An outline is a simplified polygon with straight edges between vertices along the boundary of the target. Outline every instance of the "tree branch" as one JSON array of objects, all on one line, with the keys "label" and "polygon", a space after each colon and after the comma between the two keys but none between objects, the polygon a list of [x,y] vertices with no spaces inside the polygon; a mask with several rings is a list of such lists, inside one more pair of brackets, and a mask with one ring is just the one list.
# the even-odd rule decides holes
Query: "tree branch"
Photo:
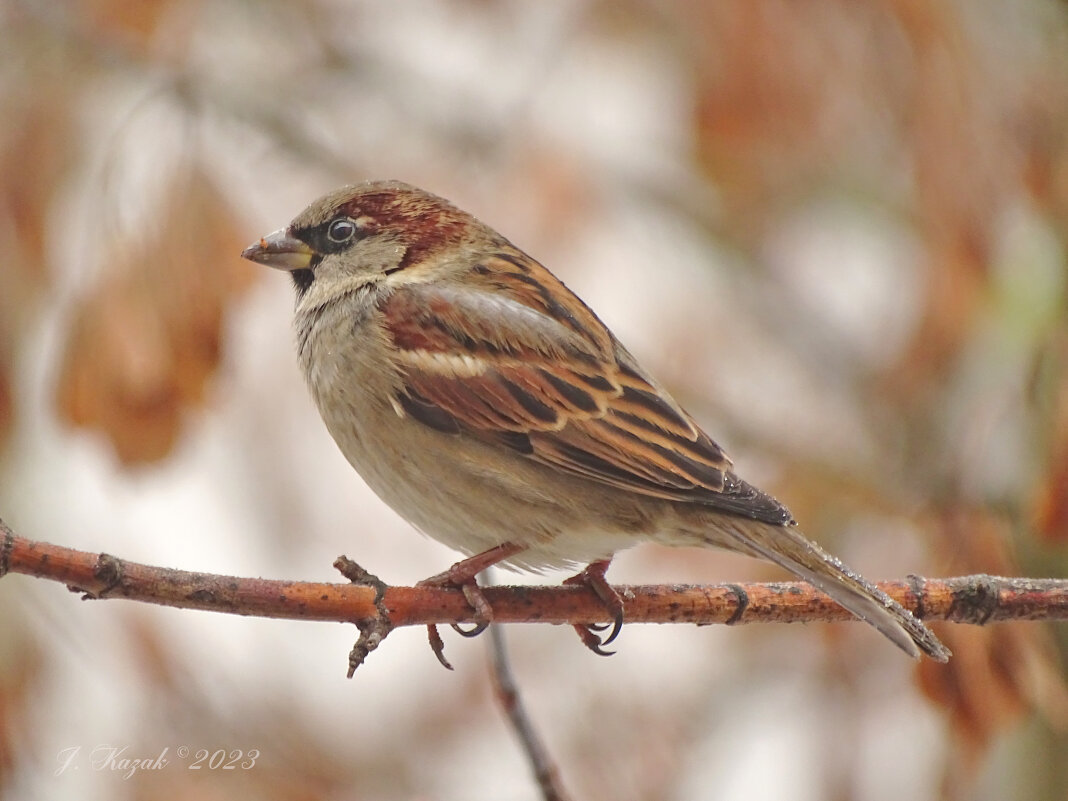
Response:
[{"label": "tree branch", "polygon": [[570,796],[563,785],[559,770],[533,725],[527,711],[512,671],[502,629],[495,626],[488,629],[491,640],[490,657],[490,671],[497,699],[521,745],[544,801],[570,801]]},{"label": "tree branch", "polygon": [[[0,519],[0,577],[10,571],[61,582],[88,598],[124,598],[167,606],[263,617],[379,624],[366,655],[393,627],[478,622],[462,591],[428,586],[393,587],[377,582],[342,584],[254,579],[183,571],[146,565],[17,537]],[[851,614],[805,582],[712,585],[648,585],[619,587],[627,623],[741,624],[763,622],[839,621],[853,618]],[[879,581],[878,586],[921,619],[973,624],[1015,620],[1068,620],[1068,580],[972,576],[938,579],[911,577],[906,581]],[[497,623],[587,624],[610,622],[605,605],[587,588],[576,586],[496,586],[483,589]]]}]

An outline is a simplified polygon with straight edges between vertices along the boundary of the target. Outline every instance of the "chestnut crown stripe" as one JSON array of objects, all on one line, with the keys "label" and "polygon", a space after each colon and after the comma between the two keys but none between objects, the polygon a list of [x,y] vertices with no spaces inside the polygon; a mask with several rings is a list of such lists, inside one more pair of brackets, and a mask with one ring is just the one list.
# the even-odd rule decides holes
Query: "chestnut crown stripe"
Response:
[{"label": "chestnut crown stripe", "polygon": [[[396,269],[400,270],[425,262],[436,253],[457,247],[468,237],[472,226],[487,230],[477,219],[437,197],[428,194],[398,193],[391,184],[376,192],[360,192],[354,197],[354,187],[345,187],[325,197],[317,204],[295,219],[289,228],[293,234],[322,255],[346,249],[351,243],[336,243],[329,238],[329,224],[338,219],[349,218],[358,224],[357,240],[374,235],[395,236],[406,244],[406,251]],[[508,243],[496,233],[495,237],[503,245]]]}]

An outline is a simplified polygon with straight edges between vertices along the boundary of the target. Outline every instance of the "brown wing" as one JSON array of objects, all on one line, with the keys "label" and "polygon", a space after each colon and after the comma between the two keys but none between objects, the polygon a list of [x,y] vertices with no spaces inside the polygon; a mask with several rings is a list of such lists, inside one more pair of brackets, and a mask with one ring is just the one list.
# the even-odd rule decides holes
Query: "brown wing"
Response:
[{"label": "brown wing", "polygon": [[474,268],[461,288],[436,283],[412,284],[399,288],[382,303],[388,330],[400,352],[405,371],[404,392],[395,399],[398,411],[440,431],[472,436],[506,446],[537,461],[578,476],[655,497],[703,503],[727,512],[775,523],[790,522],[789,512],[773,499],[737,478],[730,470],[731,460],[637,364],[591,311],[542,266],[517,252],[489,256]]}]

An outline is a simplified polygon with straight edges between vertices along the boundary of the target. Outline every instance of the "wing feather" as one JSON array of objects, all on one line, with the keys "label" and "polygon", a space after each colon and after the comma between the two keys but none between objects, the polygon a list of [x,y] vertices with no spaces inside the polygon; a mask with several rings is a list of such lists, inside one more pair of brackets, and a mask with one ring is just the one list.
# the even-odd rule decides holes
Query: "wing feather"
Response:
[{"label": "wing feather", "polygon": [[592,311],[540,265],[517,251],[491,255],[472,268],[462,287],[431,282],[400,285],[382,303],[387,332],[401,353],[404,385],[393,408],[437,430],[492,441],[549,466],[608,485],[661,498],[702,503],[735,514],[778,523],[790,522],[789,513],[776,501],[737,478],[731,471],[730,459],[620,345]]}]

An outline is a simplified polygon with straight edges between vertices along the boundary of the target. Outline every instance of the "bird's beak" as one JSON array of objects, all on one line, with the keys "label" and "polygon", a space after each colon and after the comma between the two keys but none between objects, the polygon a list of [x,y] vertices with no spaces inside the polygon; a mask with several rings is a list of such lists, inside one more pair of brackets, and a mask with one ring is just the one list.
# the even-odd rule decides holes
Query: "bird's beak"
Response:
[{"label": "bird's beak", "polygon": [[312,259],[316,255],[315,251],[302,241],[290,235],[287,229],[279,229],[245,249],[241,254],[243,258],[281,270],[292,271],[307,269]]}]

